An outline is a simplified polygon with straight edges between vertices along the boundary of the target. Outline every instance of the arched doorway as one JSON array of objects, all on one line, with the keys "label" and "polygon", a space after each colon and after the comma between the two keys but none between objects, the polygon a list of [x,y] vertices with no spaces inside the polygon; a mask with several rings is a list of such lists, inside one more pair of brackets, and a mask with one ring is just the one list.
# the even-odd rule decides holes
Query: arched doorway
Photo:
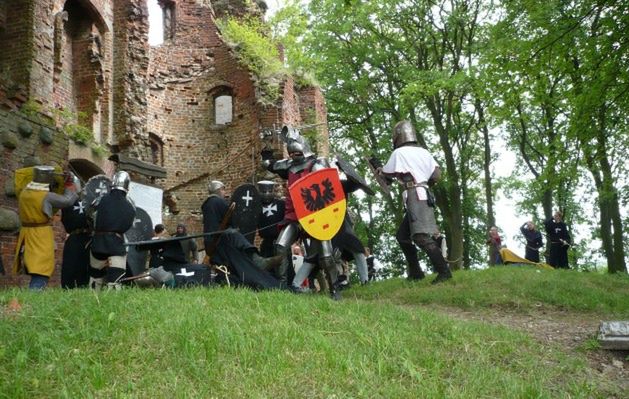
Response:
[{"label": "arched doorway", "polygon": [[69,160],[69,165],[72,171],[80,178],[83,183],[87,182],[93,176],[105,173],[100,167],[90,161],[85,159],[80,159],[78,158]]}]

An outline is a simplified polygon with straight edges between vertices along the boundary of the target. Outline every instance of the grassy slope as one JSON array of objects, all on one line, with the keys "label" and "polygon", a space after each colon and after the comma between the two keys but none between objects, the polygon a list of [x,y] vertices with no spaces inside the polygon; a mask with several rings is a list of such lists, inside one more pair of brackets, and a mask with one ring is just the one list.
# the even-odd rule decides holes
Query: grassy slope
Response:
[{"label": "grassy slope", "polygon": [[[17,290],[0,291],[0,397],[15,398],[52,397],[119,397],[164,398],[183,397],[319,398],[520,397],[623,397],[587,371],[583,355],[550,351],[520,332],[474,322],[457,321],[422,308],[421,304],[431,303],[468,308],[483,307],[510,307],[526,311],[540,305],[625,319],[629,317],[629,278],[581,273],[508,268],[456,273],[455,282],[433,287],[428,284],[392,280],[349,290],[342,302],[333,302],[323,296],[297,296],[279,292],[255,292],[228,289],[142,290],[131,289],[118,292],[102,292],[49,290],[40,294]],[[10,311],[8,304],[16,297],[21,305],[20,311]]]}]

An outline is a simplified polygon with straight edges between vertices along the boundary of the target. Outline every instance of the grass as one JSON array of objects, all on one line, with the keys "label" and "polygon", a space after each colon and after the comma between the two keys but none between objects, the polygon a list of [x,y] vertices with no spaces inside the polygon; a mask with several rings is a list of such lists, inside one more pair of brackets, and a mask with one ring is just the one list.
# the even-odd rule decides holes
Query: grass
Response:
[{"label": "grass", "polygon": [[436,304],[457,307],[463,309],[485,308],[498,309],[512,309],[525,313],[541,307],[569,311],[595,314],[607,317],[629,318],[629,277],[625,274],[578,273],[570,270],[546,270],[522,266],[503,266],[483,270],[455,272],[453,281],[446,284],[435,286],[430,286],[430,277],[420,282],[409,282],[399,279],[392,279],[357,290],[351,291],[351,295],[354,299],[387,301],[397,304]]},{"label": "grass", "polygon": [[[521,332],[482,323],[458,321],[420,306],[429,303],[467,308],[505,306],[526,310],[540,304],[578,312],[591,312],[626,317],[629,279],[583,273],[551,272],[509,268],[498,268],[485,271],[456,273],[454,282],[437,286],[393,280],[350,289],[340,303],[321,295],[299,296],[281,292],[254,292],[242,289],[130,290],[95,293],[86,290],[64,291],[55,288],[39,293],[14,289],[0,292],[0,397],[5,398],[375,398],[488,398],[623,397],[598,376],[589,373],[583,353],[566,353],[543,346]],[[549,288],[569,291],[564,295],[550,295]],[[574,292],[569,283],[581,286],[581,299]],[[9,310],[16,299],[21,308]],[[598,295],[602,304],[593,303]]]}]

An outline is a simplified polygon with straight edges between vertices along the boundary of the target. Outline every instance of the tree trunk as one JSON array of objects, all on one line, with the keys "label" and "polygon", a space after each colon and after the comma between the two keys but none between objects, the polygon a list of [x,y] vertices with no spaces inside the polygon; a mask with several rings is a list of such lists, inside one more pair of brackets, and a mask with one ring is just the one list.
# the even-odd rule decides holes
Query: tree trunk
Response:
[{"label": "tree trunk", "polygon": [[437,102],[432,98],[428,98],[426,104],[432,115],[435,128],[438,134],[441,148],[444,153],[444,157],[446,161],[446,168],[447,178],[445,190],[447,194],[448,205],[442,207],[443,216],[449,229],[445,234],[450,237],[450,258],[453,262],[449,266],[455,270],[461,269],[464,252],[464,248],[463,241],[464,237],[462,225],[462,211],[463,207],[461,193],[460,179],[452,146],[449,141],[447,129],[444,127],[441,113]]},{"label": "tree trunk", "polygon": [[[600,224],[602,245],[607,259],[608,273],[614,273],[618,272],[627,273],[624,246],[622,232],[623,232],[622,219],[620,212],[618,194],[616,189],[613,184],[613,180],[610,163],[608,161],[606,152],[599,151],[598,159],[592,162],[593,166],[600,167],[600,175],[591,170],[594,178],[598,194],[598,200],[600,211]],[[598,134],[599,146],[605,147],[605,139],[604,135]]]},{"label": "tree trunk", "polygon": [[484,157],[483,161],[484,179],[484,183],[486,206],[486,213],[487,229],[492,226],[496,225],[495,216],[493,206],[493,197],[492,180],[490,171],[491,161],[491,154],[489,133],[484,115],[484,110],[480,101],[477,98],[476,103],[476,109],[478,113],[479,123],[483,135]]}]

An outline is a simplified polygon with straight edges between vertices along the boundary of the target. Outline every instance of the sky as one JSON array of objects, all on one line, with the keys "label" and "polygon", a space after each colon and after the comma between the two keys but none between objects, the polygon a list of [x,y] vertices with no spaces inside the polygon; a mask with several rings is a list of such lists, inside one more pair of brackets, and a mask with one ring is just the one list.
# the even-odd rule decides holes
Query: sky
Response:
[{"label": "sky", "polygon": [[[504,244],[510,249],[520,256],[524,256],[524,242],[519,231],[519,227],[526,221],[532,219],[532,215],[517,215],[514,200],[505,196],[504,192],[499,191],[497,195],[495,207],[497,226]],[[157,0],[147,0],[149,11],[149,43],[156,46],[162,42],[162,27],[161,12],[157,4]],[[499,152],[499,160],[493,164],[493,172],[495,178],[508,176],[515,167],[516,158],[514,154],[506,150],[503,145],[493,149]],[[267,17],[275,12],[284,2],[280,0],[265,0],[268,6]]]}]

